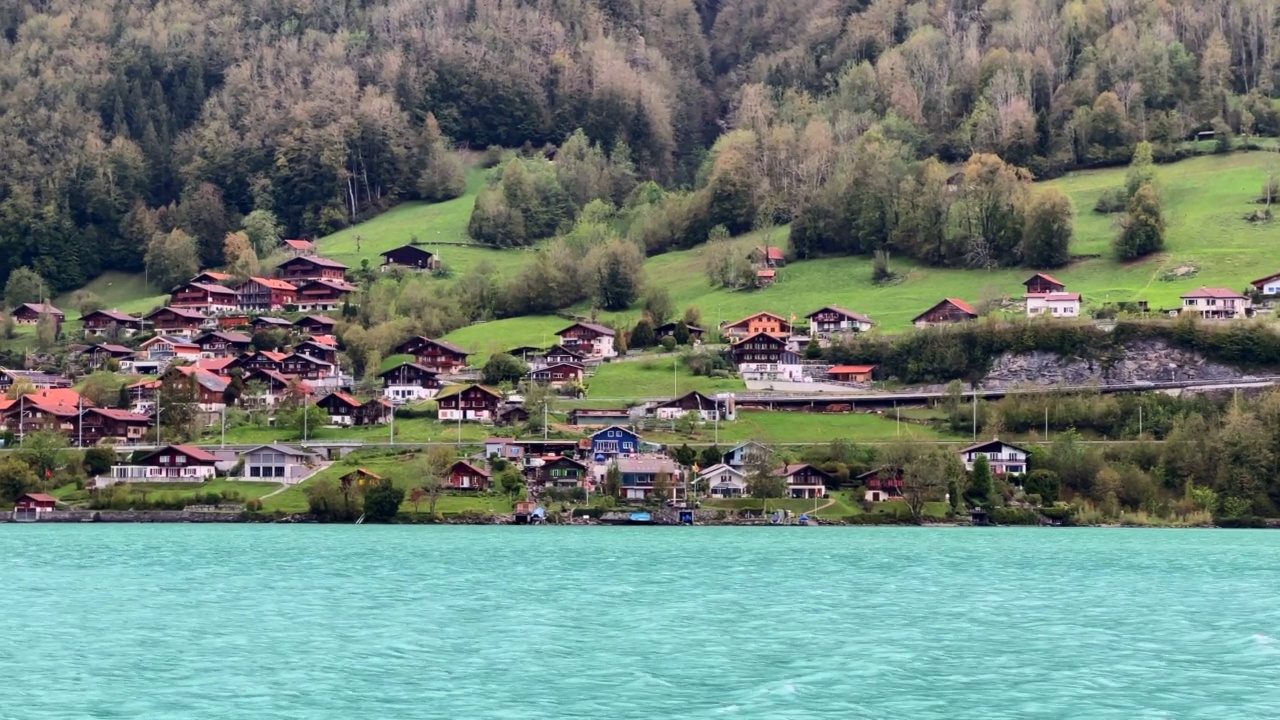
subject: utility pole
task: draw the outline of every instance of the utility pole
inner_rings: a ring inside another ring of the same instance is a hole
[[[225,443],[226,423],[226,405],[224,401],[221,416],[221,440],[220,444],[222,448],[225,448],[226,442]]]
[[[158,385],[156,389],[155,402],[155,413],[157,446],[159,447],[162,443],[161,442],[161,387]]]
[[[542,402],[543,416],[543,437],[544,443],[548,438],[548,428],[547,424],[548,420],[548,404],[545,395]]]
[[[79,396],[78,401],[77,437],[77,447],[83,448],[83,414],[84,410],[83,401],[83,396]]]
[[[392,401],[390,411],[390,444],[394,445],[395,441],[394,428],[394,416],[395,408],[394,401]]]
[[[973,442],[976,443],[977,423],[977,391],[976,385],[972,387],[973,413],[972,428],[973,434]]]
[[[1143,407],[1141,404],[1139,407],[1139,438],[1143,433]]]
[[[1047,442],[1049,437],[1048,416],[1048,408],[1046,405],[1045,409],[1044,422],[1045,434],[1045,438]]]
[[[901,434],[900,411],[895,399],[894,404],[895,413],[896,429],[896,437],[900,438]]]

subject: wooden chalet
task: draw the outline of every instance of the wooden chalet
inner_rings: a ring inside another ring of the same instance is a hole
[[[70,437],[75,428],[77,420],[83,406],[92,406],[92,402],[84,401],[74,390],[56,390],[25,394],[15,400],[5,400],[0,411],[0,421],[6,430],[20,436],[43,431],[51,431]]]
[[[571,325],[557,332],[561,345],[567,348],[581,353],[589,358],[610,358],[618,355],[615,346],[616,331],[606,326],[595,323],[585,322],[576,322]]]
[[[417,363],[403,363],[379,374],[383,384],[383,396],[398,404],[429,399],[438,395],[442,386],[437,372]]]
[[[286,239],[282,241],[282,246],[287,252],[296,257],[302,257],[314,255],[316,251],[316,247],[314,243],[310,241],[302,239]]]
[[[206,270],[193,277],[189,282],[206,284],[221,285],[226,285],[232,282],[236,279],[235,275],[228,273]]]
[[[24,493],[15,500],[14,512],[21,519],[37,518],[41,515],[55,512],[58,501],[55,497],[45,493]]]
[[[364,468],[358,468],[338,478],[343,490],[365,486],[370,486],[383,480],[383,477]]]
[[[109,337],[113,335],[120,337],[128,337],[142,329],[142,319],[131,315],[113,310],[96,310],[82,316],[81,320],[85,337]]]
[[[213,331],[200,336],[194,341],[198,347],[202,357],[211,358],[223,358],[239,356],[250,348],[252,341],[250,337],[242,333],[223,331]]]
[[[293,322],[292,326],[295,332],[302,334],[319,335],[332,335],[336,327],[336,320],[322,315],[307,315]]]
[[[200,330],[209,319],[200,312],[195,310],[184,308],[164,307],[156,310],[145,316],[144,323],[158,335],[173,335],[192,336]]]
[[[903,495],[904,476],[902,468],[885,466],[856,476],[855,480],[860,481],[864,489],[864,500],[870,502],[880,502],[901,499]]]
[[[226,368],[228,372],[237,369],[241,370],[246,376],[250,373],[259,370],[270,370],[281,373],[282,363],[287,354],[273,351],[262,351],[260,352],[246,353],[236,358],[234,362]]]
[[[230,384],[227,378],[200,369],[192,366],[173,366],[160,377],[162,381],[174,382],[178,376],[185,377],[196,394],[196,404],[205,413],[219,412],[225,405],[224,393]]]
[[[361,426],[386,423],[390,417],[391,407],[380,399],[363,402],[345,393],[333,391],[315,403],[329,415],[331,424],[342,426]]]
[[[680,418],[690,415],[701,421],[712,422],[719,419],[726,420],[733,419],[729,413],[729,406],[722,408],[724,404],[695,390],[676,398],[654,405],[654,416],[660,420],[668,420]],[[722,409],[726,412],[726,416],[721,416]]]
[[[382,259],[382,270],[395,266],[419,270],[432,271],[439,268],[440,262],[437,255],[418,246],[409,244],[381,253]]]
[[[301,354],[294,352],[284,357],[280,362],[281,372],[286,375],[295,376],[304,380],[315,381],[334,376],[338,369],[333,365],[324,361],[306,354]]]
[[[440,421],[493,421],[499,406],[502,402],[502,394],[481,385],[472,384],[451,386],[442,390],[436,397]]]
[[[321,278],[301,284],[298,289],[296,303],[297,309],[302,312],[319,311],[333,311],[341,308],[345,300],[350,293],[354,292],[358,289],[342,279],[326,278]]]
[[[674,336],[679,322],[669,322],[655,328],[655,333],[658,338],[669,336]],[[702,342],[706,332],[704,328],[686,325],[691,340],[698,342]]]
[[[763,268],[755,270],[755,285],[759,288],[763,288],[771,286],[777,280],[777,271],[771,268]]]
[[[449,470],[447,485],[452,489],[459,490],[470,490],[483,491],[488,489],[491,484],[491,474],[485,469],[465,460],[457,460]]]
[[[544,352],[541,357],[541,361],[547,364],[568,363],[581,365],[586,361],[587,357],[585,354],[574,349],[567,348],[561,345],[557,345]]]
[[[774,336],[786,337],[793,333],[793,326],[791,322],[781,316],[768,312],[759,312],[736,321],[723,324],[720,329],[724,335],[731,338],[740,338],[759,333],[764,333]]]
[[[206,314],[217,314],[235,311],[238,307],[238,300],[236,291],[221,285],[189,282],[175,289],[170,295],[169,307],[201,311]]]
[[[586,373],[583,366],[575,363],[556,363],[551,365],[541,366],[529,371],[526,376],[531,382],[557,388],[582,383]]]
[[[395,348],[396,353],[413,355],[417,364],[440,374],[451,374],[464,369],[467,365],[467,359],[472,353],[442,340],[436,340],[416,335]]]
[[[282,330],[286,331],[291,329],[294,325],[288,320],[283,318],[266,316],[261,316],[254,319],[250,324],[250,328],[254,333],[277,330]]]
[[[130,358],[134,355],[134,351],[127,347],[115,344],[102,343],[89,346],[82,354],[87,358],[91,368],[100,369],[111,360],[121,361]]]
[[[309,340],[296,344],[293,349],[294,353],[308,356],[324,362],[337,368],[338,364],[338,351],[336,347],[313,340]]]
[[[275,278],[251,277],[239,285],[236,289],[239,310],[262,312],[283,310],[287,305],[292,305],[297,301],[298,289],[292,283]]]
[[[244,373],[243,378],[246,390],[239,400],[244,407],[271,407],[292,396],[296,400],[300,400],[312,394],[313,390],[310,385],[296,378],[287,376],[276,370],[263,368]]]
[[[325,278],[340,280],[344,279],[348,267],[340,262],[317,256],[299,256],[286,261],[277,268],[277,277],[296,285],[300,281],[307,281]]]
[[[977,319],[978,315],[973,308],[963,301],[955,298],[946,298],[914,318],[912,322],[917,327],[926,327],[934,325],[956,323]]]
[[[535,477],[537,484],[561,488],[581,486],[590,479],[591,475],[589,469],[585,464],[571,458],[560,456],[550,458],[544,458],[543,464],[537,468]]]
[[[837,306],[825,306],[807,315],[810,335],[814,337],[824,337],[835,334],[858,332],[863,332],[871,330],[874,324],[870,318]]]
[[[1042,273],[1036,273],[1023,283],[1026,289],[1026,294],[1044,294],[1065,292],[1066,286],[1061,282],[1052,276]]]
[[[47,311],[59,327],[65,320],[65,314],[50,303],[24,303],[13,310],[12,315],[14,322],[19,325],[35,325],[43,314]]]
[[[494,424],[501,426],[512,426],[527,423],[530,417],[528,411],[519,403],[512,403],[508,402],[499,405],[494,415]]]
[[[169,445],[152,452],[125,465],[113,466],[111,470],[113,479],[129,482],[202,482],[216,476],[216,456],[197,447],[186,445]]]
[[[64,389],[73,387],[73,382],[67,377],[57,374],[31,370],[21,370],[0,368],[0,395],[7,394],[14,383],[20,380],[28,382],[37,390],[56,389]]]
[[[789,497],[796,498],[821,498],[827,496],[827,483],[830,479],[829,474],[809,464],[792,464],[778,470],[773,473],[786,479]]]
[[[194,362],[201,357],[200,347],[198,343],[185,337],[180,336],[156,335],[140,344],[136,357],[143,360],[158,361],[166,361],[178,359]]]
[[[106,441],[116,444],[135,443],[144,440],[153,421],[150,417],[125,410],[104,408],[86,408],[76,419],[73,438],[87,445],[91,445]]]
[[[754,264],[760,267],[767,268],[774,268],[786,266],[786,258],[785,254],[781,248],[774,246],[759,246],[752,249],[747,258]]]

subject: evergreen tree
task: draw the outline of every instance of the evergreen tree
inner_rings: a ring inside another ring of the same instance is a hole
[[[640,349],[652,347],[656,344],[656,339],[652,323],[651,323],[647,316],[640,319],[630,333],[629,342],[629,347]]]
[[[1072,237],[1072,210],[1070,200],[1058,188],[1046,188],[1033,199],[1028,210],[1023,241],[1023,260],[1025,265],[1034,268],[1051,268],[1066,265],[1070,260],[1070,244]]]
[[[964,494],[966,502],[971,506],[980,507],[987,507],[993,499],[994,487],[993,478],[987,457],[980,454],[974,461],[974,466],[971,472],[968,486]]]
[[[1123,261],[1137,259],[1163,250],[1166,228],[1165,221],[1162,215],[1160,200],[1152,184],[1143,184],[1128,202],[1127,216],[1123,219],[1121,230],[1115,241],[1115,250],[1118,258]]]

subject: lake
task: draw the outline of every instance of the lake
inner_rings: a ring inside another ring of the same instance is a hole
[[[0,525],[0,597],[7,612],[6,641],[0,644],[0,719],[59,718],[369,718],[608,718],[1280,718],[1280,533],[1260,531],[1074,529],[436,527],[86,524],[73,526]]]

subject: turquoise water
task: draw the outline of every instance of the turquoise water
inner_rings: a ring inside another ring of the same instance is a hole
[[[847,528],[643,528],[104,525],[0,525],[0,592],[7,621],[0,653],[0,719],[49,718],[608,718],[1280,718],[1280,532],[1229,531]]]

